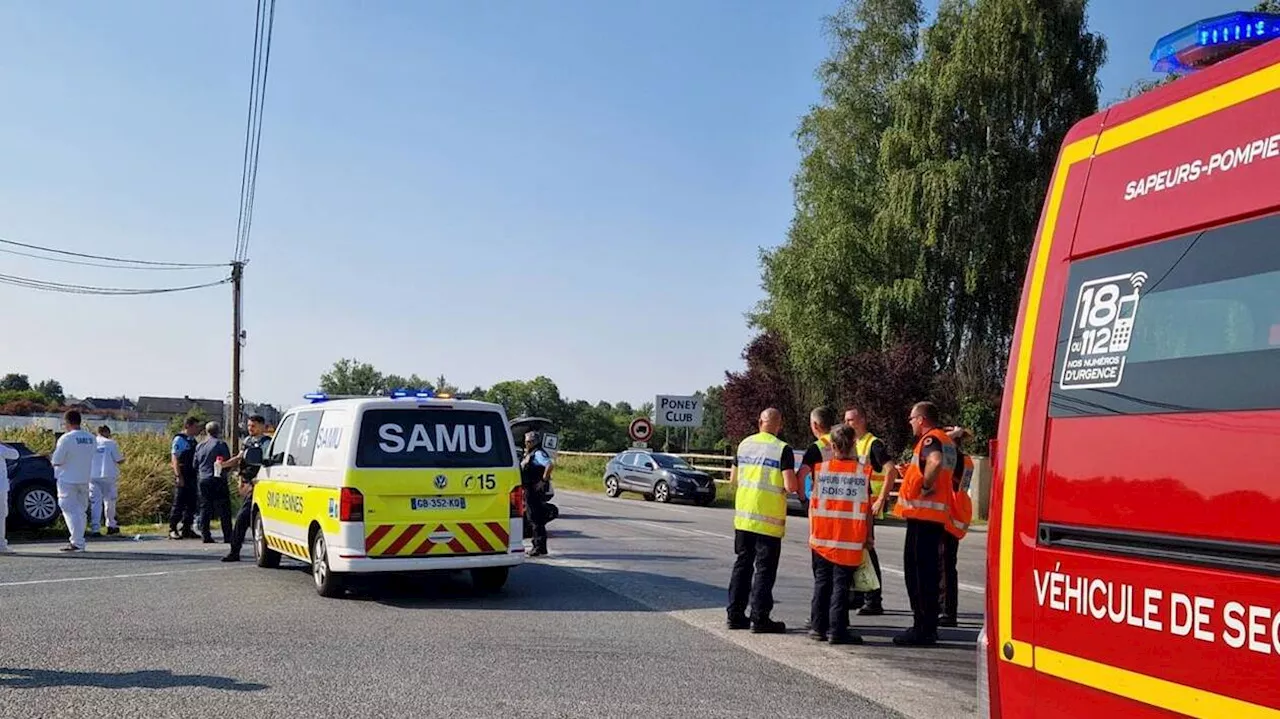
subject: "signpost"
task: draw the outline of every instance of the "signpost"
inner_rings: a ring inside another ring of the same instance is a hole
[[[549,433],[544,433],[541,447],[548,455],[552,460],[556,459],[558,452],[558,435]]]
[[[654,410],[655,424],[659,426],[691,428],[697,428],[702,426],[704,405],[703,398],[695,396],[681,396],[659,395],[655,399]]]
[[[639,417],[631,421],[628,429],[629,435],[637,447],[646,447],[648,439],[652,437],[653,431],[653,425],[646,417]]]

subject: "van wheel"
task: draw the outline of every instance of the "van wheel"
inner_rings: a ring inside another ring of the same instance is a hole
[[[621,494],[621,489],[617,477],[610,475],[604,479],[605,492],[608,497],[615,498]]]
[[[470,570],[473,584],[476,589],[483,593],[494,593],[502,589],[508,579],[509,567],[490,567]]]
[[[655,501],[662,503],[667,503],[671,500],[669,484],[664,480],[660,480],[655,484],[653,494]]]
[[[311,544],[312,566],[312,574],[316,589],[321,596],[330,598],[340,596],[345,591],[345,579],[341,574],[333,572],[329,566],[327,554],[327,546],[323,531],[315,531]]]
[[[254,555],[257,566],[263,568],[277,568],[281,560],[281,555],[267,545],[260,513],[254,512]]]

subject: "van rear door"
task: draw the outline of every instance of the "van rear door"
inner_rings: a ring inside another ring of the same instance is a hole
[[[510,493],[519,483],[509,431],[502,414],[497,410],[427,403],[407,407],[373,406],[362,412],[354,467],[348,482],[364,496],[365,551],[370,558],[455,556],[508,553],[511,536],[511,514]]]

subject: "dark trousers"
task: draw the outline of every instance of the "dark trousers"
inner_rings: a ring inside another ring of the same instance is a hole
[[[774,603],[772,592],[778,569],[782,539],[743,530],[735,530],[735,550],[736,556],[729,587],[729,603],[727,608],[729,620],[739,620],[746,616],[754,623],[769,619]],[[750,614],[746,613],[750,604]]]
[[[877,588],[876,590],[866,593],[858,591],[852,592],[852,596],[851,605],[855,608],[860,608],[865,605],[871,607],[877,608],[882,607],[882,588]],[[879,585],[883,586],[883,580],[877,553],[874,548],[870,548],[865,551],[869,554]]]
[[[239,555],[246,537],[250,525],[252,510],[252,496],[245,498],[238,512],[235,517],[233,531],[230,541],[230,554]]]
[[[939,613],[940,551],[945,530],[940,523],[908,518],[904,554],[904,564],[907,588],[914,617],[913,628],[925,634],[936,634]]]
[[[960,540],[948,532],[943,531],[942,546],[940,554],[940,565],[941,583],[939,600],[942,610],[942,615],[951,618],[956,618],[958,607],[958,549]]]
[[[811,603],[811,626],[817,633],[838,635],[848,631],[848,601],[854,574],[857,568],[835,564],[813,551],[812,556],[812,565],[815,583]]]
[[[230,542],[233,529],[229,491],[225,478],[213,478],[200,481],[200,509],[201,527],[204,539],[212,538],[212,520],[216,514],[220,521],[224,542]]]
[[[540,492],[531,489],[526,491],[526,497],[525,520],[530,526],[533,549],[536,552],[545,552],[547,548],[546,509],[546,497]]]
[[[198,492],[196,479],[192,478],[184,478],[183,485],[174,487],[174,499],[169,519],[170,531],[178,531],[180,523],[184,532],[191,531],[198,505]]]

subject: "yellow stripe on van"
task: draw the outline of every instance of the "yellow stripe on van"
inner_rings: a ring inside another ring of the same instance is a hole
[[[1013,582],[1012,561],[1016,538],[1017,481],[1028,384],[1047,267],[1069,172],[1075,164],[1280,89],[1280,62],[1178,102],[1072,143],[1061,151],[1046,209],[1039,247],[1033,261],[1020,342],[1016,356],[1013,391],[1003,477],[997,596],[999,622],[997,656],[1003,661],[1154,706],[1195,717],[1251,717],[1280,719],[1280,711],[1044,648],[1014,638],[1012,631]]]

